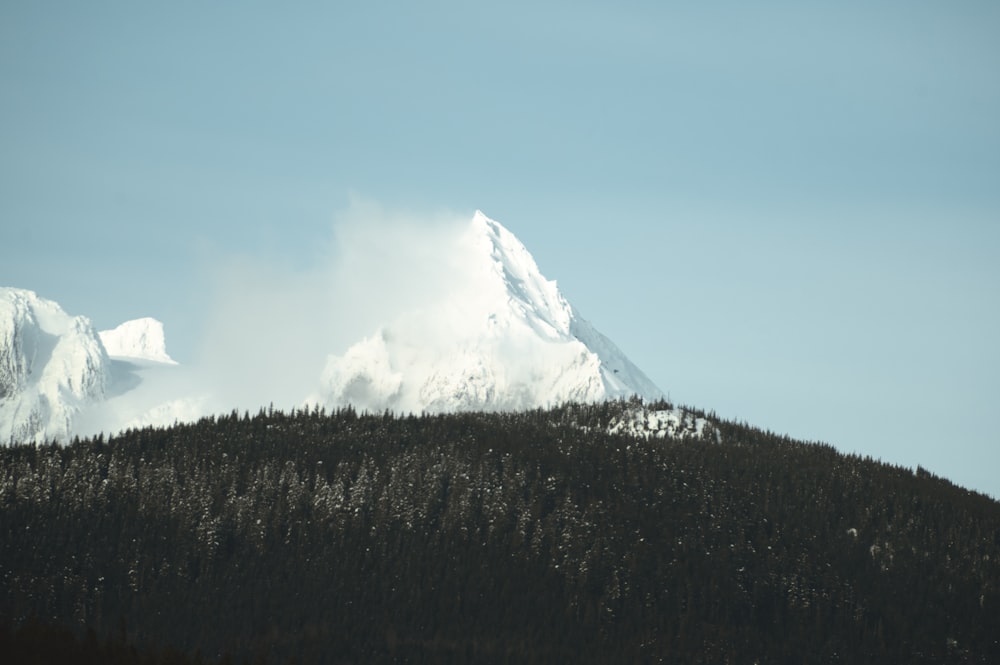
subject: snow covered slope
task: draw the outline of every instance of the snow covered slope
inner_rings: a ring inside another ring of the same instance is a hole
[[[349,404],[368,410],[391,409],[398,412],[525,409],[571,401],[591,402],[635,394],[652,400],[663,394],[616,346],[583,319],[560,293],[555,283],[544,278],[526,247],[505,227],[477,211],[458,244],[460,252],[448,290],[431,303],[406,311],[339,355],[330,355],[322,378],[323,388],[313,401],[335,406]]]
[[[73,434],[73,421],[81,410],[103,398],[110,378],[110,360],[90,322],[85,317],[68,315],[54,302],[40,298],[31,291],[0,286],[0,445],[17,441],[41,441],[68,438]]]
[[[474,410],[518,410],[572,402],[592,402],[634,395],[653,401],[662,397],[661,391],[608,339],[593,328],[564,298],[554,282],[544,278],[526,247],[500,224],[477,212],[471,221],[442,240],[448,248],[426,259],[418,250],[413,269],[433,267],[434,280],[413,275],[414,290],[407,292],[406,305],[397,307],[391,296],[375,332],[327,359],[324,367],[308,363],[299,399],[311,403],[399,413]],[[131,321],[97,334],[86,318],[69,316],[56,304],[28,291],[3,287],[0,291],[0,442],[60,440],[147,425],[167,425],[229,410],[235,406],[255,408],[234,398],[231,378],[199,368],[181,368],[167,355],[163,325],[150,317]],[[238,360],[268,380],[268,366],[250,353]],[[362,292],[371,285],[361,279],[355,288]],[[295,329],[283,343],[296,344]],[[371,299],[385,298],[387,294],[374,292]]]
[[[113,330],[97,333],[86,317],[68,315],[59,305],[28,290],[0,287],[0,445],[23,442],[67,441],[72,438],[145,425],[168,425],[177,420],[193,420],[205,414],[203,399],[192,385],[181,382],[174,362],[166,352],[162,323],[149,318],[126,322]]]
[[[163,324],[155,319],[147,317],[128,321],[111,330],[103,331],[99,333],[101,340],[108,354],[113,357],[121,357],[139,359],[170,364],[177,363],[167,355]]]

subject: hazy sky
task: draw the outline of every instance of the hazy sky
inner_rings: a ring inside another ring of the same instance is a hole
[[[181,362],[196,357],[228,285],[287,284],[324,271],[339,219],[358,218],[359,200],[424,221],[482,210],[514,231],[581,313],[612,339],[676,401],[910,467],[919,464],[966,486],[1000,496],[1000,2],[683,3],[399,3],[213,3],[57,2],[9,0],[0,4],[0,284],[33,289],[103,328],[147,314],[165,321],[169,352]],[[294,335],[299,297],[279,312]]]

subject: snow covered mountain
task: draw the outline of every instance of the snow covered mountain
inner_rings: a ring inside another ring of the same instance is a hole
[[[148,318],[129,321],[110,331],[96,332],[87,317],[68,315],[59,305],[28,290],[0,286],[0,445],[21,442],[67,441],[76,435],[90,435],[134,426],[170,424],[177,419],[195,419],[205,414],[196,408],[199,399],[186,394],[192,388],[178,384],[170,370],[176,363],[167,355],[162,322]]]
[[[76,433],[82,436],[91,436],[103,432],[114,432],[129,428],[169,426],[175,422],[194,421],[215,411],[210,406],[206,389],[184,371],[167,353],[163,323],[153,318],[146,317],[125,322],[113,329],[99,332],[100,338],[111,360],[111,373],[105,399],[80,412],[75,424]]]
[[[391,409],[398,412],[525,409],[571,401],[592,402],[635,394],[647,399],[662,398],[662,392],[608,339],[593,328],[564,298],[553,281],[545,279],[525,246],[503,226],[478,211],[461,237],[462,261],[457,262],[450,288],[434,302],[406,311],[339,355],[330,355],[322,376],[323,388],[313,399],[332,406],[349,404],[369,410]]]
[[[435,286],[391,315],[371,335],[328,357],[324,367],[303,366],[305,376],[317,377],[301,387],[300,403],[406,413],[476,410],[519,410],[571,402],[592,402],[634,395],[650,400],[662,398],[663,394],[614,344],[585,321],[560,293],[555,282],[545,279],[525,246],[503,226],[477,211],[471,221],[447,237],[447,250],[413,266],[435,270]],[[224,375],[178,366],[167,353],[163,325],[152,318],[136,319],[98,334],[86,318],[67,315],[57,304],[26,290],[0,287],[0,445],[18,441],[62,440],[132,427],[167,425],[238,408],[256,408],[231,394],[233,381]],[[248,352],[238,360],[269,383],[268,366]],[[289,339],[280,343],[295,344],[294,329]],[[413,275],[413,281],[422,286],[421,275]]]
[[[111,361],[88,318],[68,315],[54,302],[40,298],[33,291],[0,287],[0,445],[15,441],[42,441],[68,438],[74,433],[73,422],[82,409],[104,398],[111,375]]]
[[[155,319],[147,317],[128,321],[111,330],[99,332],[101,340],[109,356],[155,361],[160,363],[175,364],[177,363],[167,355],[163,324]]]

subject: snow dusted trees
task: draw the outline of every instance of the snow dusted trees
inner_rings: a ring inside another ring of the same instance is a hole
[[[682,662],[830,660],[857,662],[992,662],[1000,660],[995,628],[1000,622],[1000,505],[931,476],[881,464],[730,423],[714,421],[722,440],[640,438],[606,433],[629,405],[612,403],[517,413],[401,417],[318,412],[234,414],[164,430],[142,429],[105,441],[0,450],[0,615],[16,626],[34,615],[114,635],[124,618],[129,642],[166,645],[214,659],[225,652],[272,661],[635,662],[665,658]]]

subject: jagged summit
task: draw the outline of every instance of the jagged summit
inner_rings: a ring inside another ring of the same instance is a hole
[[[110,378],[110,360],[89,320],[82,316],[70,316],[55,302],[41,298],[33,291],[0,286],[0,443],[5,444],[15,441],[41,441],[67,438],[72,434],[74,418],[84,407],[103,398]]]
[[[166,353],[162,323],[150,318],[129,321],[110,331],[97,332],[86,317],[69,315],[56,303],[25,289],[0,287],[0,445],[22,442],[66,441],[75,436],[117,430],[127,426],[169,423],[181,415],[196,418],[203,414],[184,408],[188,402],[165,402],[155,383],[163,377],[156,370],[177,364]]]
[[[335,352],[323,364],[298,367],[307,378],[297,398],[307,403],[406,413],[482,410],[520,410],[571,402],[591,402],[636,395],[652,401],[664,395],[614,344],[594,329],[561,294],[555,282],[545,278],[528,250],[508,229],[479,211],[471,221],[413,249],[407,265],[433,272],[432,277],[406,272],[414,284],[403,299],[392,293],[372,293],[370,298],[388,303],[367,337]],[[136,319],[98,334],[86,318],[69,316],[55,303],[24,290],[5,288],[0,289],[0,443],[52,440],[193,419],[234,406],[230,384],[209,372],[177,367],[166,351],[163,324],[152,318]],[[239,360],[265,373],[270,370],[250,352]],[[286,344],[294,344],[296,331],[292,330]],[[336,312],[348,318],[352,311]]]
[[[314,400],[333,405],[349,404],[373,410],[391,409],[399,411],[508,410],[531,408],[571,401],[589,402],[636,394],[651,400],[662,396],[662,392],[610,342],[576,312],[552,281],[545,279],[527,248],[504,226],[477,211],[456,245],[464,256],[457,257],[448,288],[431,299],[385,323],[369,337],[349,347],[343,354],[330,356],[322,378],[323,388]]]
[[[493,274],[499,279],[498,285],[501,295],[510,299],[516,311],[526,319],[541,325],[535,331],[542,335],[554,338],[570,334],[570,325],[574,315],[571,307],[558,290],[556,282],[545,279],[527,248],[507,229],[478,210],[473,217],[471,228],[473,234],[483,234],[483,247],[489,254]]]
[[[167,353],[163,324],[154,318],[146,317],[125,322],[111,330],[101,331],[99,335],[104,346],[110,356],[152,361],[162,363],[177,364]]]

